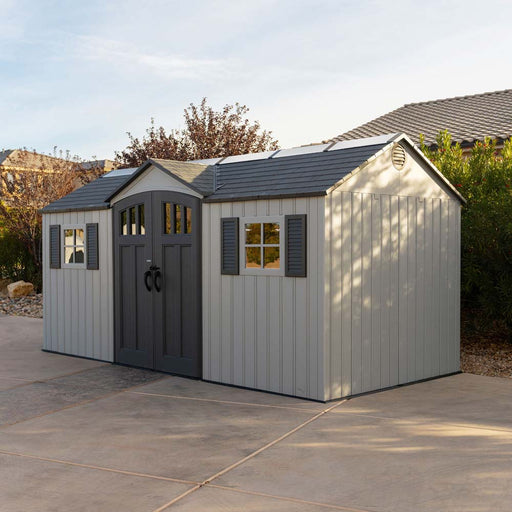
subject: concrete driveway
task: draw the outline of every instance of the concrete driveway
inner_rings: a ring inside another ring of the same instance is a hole
[[[334,403],[323,404],[216,385],[70,357],[40,352],[42,321],[35,319],[0,316],[0,510],[7,511],[239,511],[420,511],[510,511],[512,495],[512,381],[464,374]]]

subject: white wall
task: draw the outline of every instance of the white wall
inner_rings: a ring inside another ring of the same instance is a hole
[[[203,379],[322,400],[324,395],[323,324],[323,287],[324,197],[314,198],[203,204]],[[225,217],[281,215],[294,213],[307,213],[307,259],[308,271],[306,279],[274,276],[229,276],[220,274],[220,218]]]
[[[114,359],[113,324],[113,273],[112,250],[112,220],[111,209],[98,211],[43,214],[43,269],[44,349],[52,351],[110,361]],[[53,224],[85,224],[98,222],[99,256],[99,270],[73,269],[69,268],[49,269],[49,226]]]
[[[459,339],[460,319],[460,203],[448,194],[439,183],[422,170],[420,161],[410,157],[403,176],[389,165],[389,154],[385,154],[326,198],[325,253],[326,399],[337,398],[455,372],[460,369]],[[416,191],[420,197],[408,195]]]

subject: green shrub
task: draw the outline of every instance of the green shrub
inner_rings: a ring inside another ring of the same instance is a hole
[[[451,137],[446,131],[440,133],[437,140],[438,148],[434,150],[427,149],[422,142],[422,149],[427,156],[461,193],[467,199],[467,204],[463,207],[461,221],[461,290],[463,305],[473,308],[477,307],[490,319],[504,321],[508,326],[512,326],[512,140],[506,141],[501,152],[497,152],[495,142],[489,139],[475,144],[469,156],[465,157],[459,144],[452,145]]]

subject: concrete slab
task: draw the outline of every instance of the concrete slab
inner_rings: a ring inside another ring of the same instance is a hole
[[[460,374],[355,398],[346,402],[333,411],[340,414],[349,413],[388,418],[398,418],[418,422],[445,422],[477,427],[487,427],[512,429],[512,379],[489,377],[470,374]]]
[[[191,485],[103,471],[0,454],[0,491],[2,512],[38,512],[42,511],[63,512],[109,512],[116,511],[131,512],[152,511],[189,489]]]
[[[39,319],[13,316],[0,316],[0,349],[2,356],[0,360],[0,375],[5,378],[20,378],[32,381],[42,380],[100,366],[106,363],[42,352],[42,339],[43,321]]]
[[[199,511],[220,512],[259,511],[272,512],[326,512],[326,507],[304,502],[303,503],[271,497],[254,495],[227,490],[206,486],[178,501],[169,508],[169,512],[195,512]]]
[[[9,389],[20,386],[21,385],[26,385],[30,383],[31,382],[25,379],[20,379],[10,378],[8,377],[4,378],[0,376],[0,391]]]
[[[269,406],[299,408],[319,412],[330,406],[322,403],[274,394],[249,390],[228,386],[172,376],[136,389],[138,393],[160,394],[177,397],[230,402]]]
[[[117,366],[111,364],[80,373],[41,382],[36,382],[6,390],[0,392],[0,425],[15,423],[33,417],[61,409],[82,402],[100,397],[162,378],[162,374],[146,370]]]
[[[441,510],[460,511],[509,511],[512,500],[512,433],[505,431],[461,427],[440,423],[416,423],[394,419],[383,419],[346,414],[330,413],[321,417],[281,442],[217,479],[212,483],[268,494],[297,498],[334,505],[386,512],[432,512]]]
[[[204,401],[185,400],[131,393],[124,393],[114,396],[0,429],[0,450],[23,453],[56,459],[200,482],[292,429],[314,415],[310,412],[294,409],[259,407]]]

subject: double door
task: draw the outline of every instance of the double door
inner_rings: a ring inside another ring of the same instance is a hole
[[[120,363],[194,377],[201,377],[201,302],[200,201],[195,197],[174,192],[152,191],[137,194],[124,199],[115,204],[113,211],[114,233],[115,332],[115,359]]]

